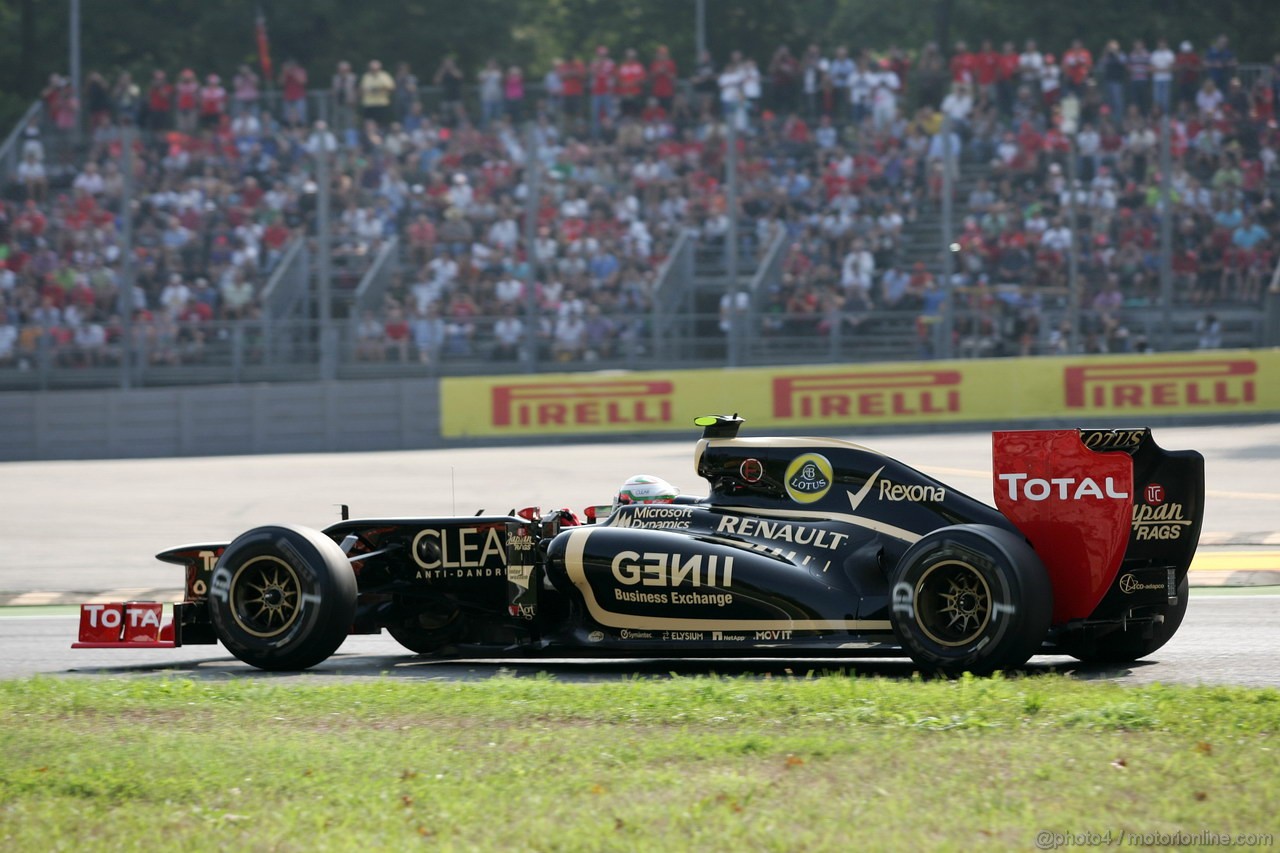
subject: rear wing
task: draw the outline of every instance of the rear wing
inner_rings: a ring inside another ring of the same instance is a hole
[[[1122,610],[1174,597],[1198,546],[1204,507],[1204,458],[1196,451],[1167,451],[1156,444],[1148,428],[995,432],[993,436],[994,491],[997,508],[1026,536],[1048,569],[1055,595],[1053,623],[1107,616],[1102,610]]]

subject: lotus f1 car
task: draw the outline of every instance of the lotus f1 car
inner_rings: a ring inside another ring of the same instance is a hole
[[[585,524],[566,511],[436,518],[346,518],[322,530],[282,525],[256,527],[228,543],[196,544],[163,551],[157,558],[185,568],[185,596],[162,625],[162,604],[143,602],[84,605],[78,647],[150,647],[222,642],[233,655],[258,668],[287,671],[315,666],[333,654],[349,633],[388,633],[417,655],[472,658],[529,655],[635,657],[908,656],[923,669],[951,673],[1017,668],[1035,654],[1068,654],[1085,661],[1124,662],[1147,656],[1167,642],[1181,624],[1188,602],[1187,571],[1198,543],[1204,502],[1203,457],[1194,451],[1163,451],[1145,428],[994,432],[994,508],[886,455],[830,438],[740,438],[737,416],[699,418],[704,431],[694,453],[695,470],[709,485],[705,498],[679,497],[674,503],[623,505]]]

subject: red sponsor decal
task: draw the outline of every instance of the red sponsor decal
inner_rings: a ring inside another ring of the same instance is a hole
[[[773,415],[779,419],[827,419],[907,417],[955,413],[961,412],[960,372],[947,370],[918,370],[868,373],[824,374],[776,377],[773,381]]]
[[[1064,387],[1066,404],[1069,408],[1086,409],[1129,408],[1238,407],[1255,403],[1257,362],[1249,359],[1195,362],[1146,362],[1130,364],[1094,364],[1064,368]]]
[[[155,643],[161,640],[163,604],[156,602],[128,602],[124,603],[87,604],[81,606],[79,637],[81,643]]]
[[[1153,483],[1145,486],[1145,495],[1146,503],[1150,505],[1157,506],[1164,503],[1165,497],[1165,491],[1163,486],[1159,484]]]
[[[754,484],[763,478],[763,465],[758,459],[750,458],[743,461],[740,466],[740,475],[745,482]]]
[[[535,383],[495,386],[492,390],[492,426],[497,427],[521,427],[626,425],[645,426],[672,424],[673,418],[672,394],[675,386],[669,381],[618,380],[587,383]]]
[[[1053,586],[1054,624],[1088,617],[1112,586],[1127,547],[1133,512],[1132,458],[1125,452],[1095,452],[1085,447],[1077,430],[993,432],[993,459],[996,507],[1025,534],[1046,567]]]

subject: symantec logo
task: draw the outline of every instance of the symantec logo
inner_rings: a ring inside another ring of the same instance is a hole
[[[1243,407],[1256,402],[1257,362],[1251,359],[1225,359],[1220,360],[1189,362],[1147,362],[1132,364],[1102,364],[1064,368],[1064,388],[1067,407],[1075,409],[1163,409],[1206,407]]]
[[[674,383],[667,381],[617,380],[586,383],[526,383],[494,386],[491,393],[492,407],[492,423],[493,427],[602,426],[646,426],[672,424]]]
[[[960,372],[948,370],[913,370],[868,373],[818,374],[776,377],[773,381],[773,416],[778,419],[845,419],[853,417],[914,417],[961,412]]]

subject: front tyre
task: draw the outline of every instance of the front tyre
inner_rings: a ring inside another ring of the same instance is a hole
[[[1029,545],[1018,535],[989,525],[959,525],[935,530],[919,540],[903,556],[892,573],[892,624],[896,635],[917,665],[952,676],[966,671],[983,674],[1022,666],[1042,645],[1052,616],[1052,590],[1045,567]]]
[[[328,658],[344,641],[354,620],[357,592],[356,581],[348,560],[336,543],[318,531],[290,524],[255,528],[234,539],[217,562],[210,587],[209,608],[216,635],[232,654],[246,663],[264,670],[296,670],[308,668]]]

